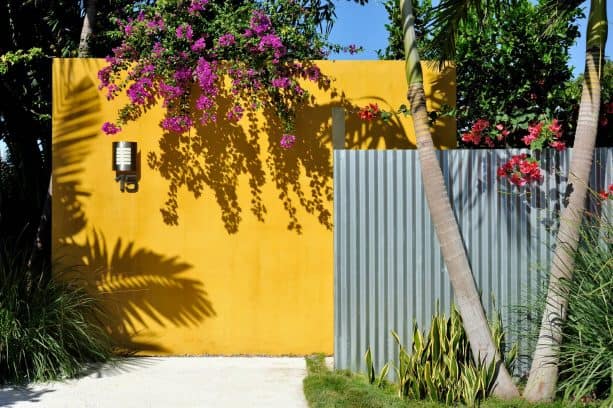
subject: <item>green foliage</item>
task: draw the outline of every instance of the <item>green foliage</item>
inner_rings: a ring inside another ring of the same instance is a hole
[[[436,401],[450,405],[462,402],[469,406],[474,406],[487,397],[490,393],[496,377],[496,363],[486,364],[479,359],[475,364],[458,310],[453,307],[449,318],[439,313],[433,316],[428,334],[423,333],[414,322],[412,345],[410,353],[403,345],[397,333],[391,332],[399,349],[398,361],[395,366],[398,395],[407,399]],[[499,312],[491,324],[492,335],[498,349],[505,349],[503,329]],[[373,365],[370,347],[365,356],[370,384],[375,383],[375,369]],[[504,365],[512,366],[518,349],[514,345],[505,358]],[[384,366],[385,373],[379,376],[378,385],[383,382],[387,372]]]
[[[366,377],[343,370],[330,370],[324,365],[324,355],[314,355],[306,358],[307,369],[308,373],[303,382],[303,390],[308,403],[311,408],[407,408],[411,407],[432,408],[438,408],[448,406],[442,403],[431,401],[419,401],[399,398],[394,388],[390,384],[385,384],[381,387],[375,387],[369,384]],[[481,403],[481,408],[561,408],[567,405],[562,402],[531,404],[522,400],[506,401],[500,401],[489,398]]]
[[[107,361],[111,355],[111,349],[107,334],[98,322],[97,318],[100,314],[97,301],[74,283],[39,278],[33,281],[28,269],[29,251],[17,251],[14,244],[0,243],[0,384],[52,380],[73,376],[82,371],[87,363]]]
[[[369,347],[365,355],[366,364],[367,368],[367,374],[368,380],[370,384],[376,384],[380,388],[385,386],[388,373],[390,366],[387,362],[382,368],[378,376],[376,374],[372,358],[371,348]]]
[[[575,252],[575,264],[572,281],[564,281],[561,289],[568,299],[567,319],[563,327],[563,338],[560,350],[560,368],[559,390],[567,405],[573,402],[590,401],[603,406],[609,406],[613,401],[611,395],[613,368],[610,363],[613,359],[613,328],[611,321],[613,308],[613,225],[606,215],[586,213],[586,221],[582,227],[579,249]],[[543,279],[543,285],[536,291],[537,295],[526,298],[523,304],[514,306],[513,311],[515,322],[511,328],[513,334],[527,354],[519,356],[523,366],[529,367],[538,337],[546,297],[538,295],[547,292],[547,280]],[[604,206],[603,213],[608,209]]]
[[[500,123],[511,129],[512,133],[509,140],[511,145],[524,146],[520,139],[524,134],[530,122],[543,115],[560,119],[566,127],[566,134],[574,132],[572,116],[577,100],[569,97],[566,90],[572,75],[568,65],[569,56],[568,51],[579,35],[575,19],[581,14],[576,9],[570,19],[550,27],[548,17],[541,4],[534,5],[528,0],[519,0],[513,7],[501,8],[495,13],[487,13],[483,19],[478,18],[475,12],[470,12],[466,22],[458,26],[455,59],[457,78],[457,126],[459,135],[467,131],[478,118],[488,119],[494,125]],[[431,26],[435,15],[429,1],[423,1],[416,6],[417,32],[429,32],[419,37],[418,46],[423,60],[438,59],[442,52],[443,45],[432,42],[438,28]],[[380,56],[386,59],[403,59],[401,22],[399,15],[398,0],[387,0],[386,5],[391,23],[387,29],[390,35],[388,47]],[[550,32],[549,36],[542,35],[547,28]]]
[[[32,62],[36,58],[43,56],[42,48],[35,47],[28,50],[18,50],[14,52],[8,52],[0,56],[0,74],[6,74],[10,67],[22,63],[28,63]]]
[[[563,327],[563,340],[560,349],[560,389],[566,401],[578,401],[584,399],[595,399],[607,400],[609,404],[613,404],[613,306],[613,225],[605,215],[592,220],[591,224],[585,225],[582,231],[580,246],[575,255],[575,267],[572,281],[564,281],[563,289],[568,295],[569,302],[568,317]]]
[[[380,59],[387,60],[405,60],[404,51],[402,23],[401,14],[399,6],[399,0],[385,0],[383,4],[388,15],[389,23],[384,25],[388,33],[388,46],[383,50],[377,50],[377,54]],[[438,54],[429,50],[425,47],[431,39],[426,28],[430,23],[434,13],[431,0],[412,0],[413,10],[416,17],[415,26],[415,31],[421,58],[425,60],[438,58]]]
[[[398,398],[390,386],[377,387],[370,385],[365,377],[354,374],[348,371],[330,371],[325,365],[323,355],[314,355],[306,358],[308,375],[303,382],[304,393],[310,408],[364,408],[368,407],[377,408],[401,408],[413,406],[410,402]],[[429,404],[420,404],[418,406],[432,406]]]
[[[5,0],[0,3],[0,96],[0,144],[7,149],[7,155],[2,157],[11,170],[10,175],[1,179],[4,186],[0,188],[0,235],[5,236],[15,236],[22,232],[24,225],[28,225],[23,242],[32,242],[46,197],[51,169],[51,57],[76,57],[82,22],[81,9],[78,0],[60,0],[49,2],[37,1]],[[115,0],[111,2],[97,2],[98,14],[96,27],[102,31],[110,26],[109,19],[117,8],[132,2],[125,0]],[[105,56],[116,43],[97,46],[97,52],[93,56]]]
[[[549,27],[547,17],[538,5],[522,0],[513,7],[502,12],[497,18],[489,17],[480,25],[474,18],[460,27],[457,44],[457,80],[458,130],[467,129],[476,118],[488,118],[494,123],[510,124],[513,131],[525,130],[531,121],[543,114],[549,117],[556,117],[568,126],[567,131],[574,130],[569,121],[575,101],[565,98],[566,83],[571,79],[571,69],[567,66],[569,58],[568,50],[578,36],[578,30],[573,20],[557,27]],[[542,34],[548,27],[554,32],[549,36],[543,38]],[[517,139],[517,146],[524,145]]]

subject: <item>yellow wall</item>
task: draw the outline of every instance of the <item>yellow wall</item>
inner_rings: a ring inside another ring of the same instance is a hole
[[[333,286],[332,179],[330,129],[331,106],[344,106],[347,110],[347,146],[351,148],[410,148],[415,146],[409,119],[394,117],[389,124],[360,122],[354,111],[372,101],[384,109],[396,108],[406,101],[402,62],[360,61],[324,61],[317,64],[333,80],[331,90],[312,89],[317,105],[303,108],[297,118],[298,145],[289,151],[278,148],[279,126],[270,115],[259,115],[256,128],[245,119],[238,126],[224,125],[205,127],[184,136],[164,135],[158,125],[163,115],[161,107],[154,107],[136,123],[125,126],[123,132],[110,138],[99,131],[103,122],[112,121],[125,98],[108,102],[97,88],[97,72],[105,63],[101,59],[55,59],[53,66],[53,249],[58,272],[68,266],[87,284],[103,293],[106,304],[109,331],[121,346],[147,354],[301,354],[333,351]],[[111,168],[111,142],[117,140],[138,141],[140,156],[140,190],[136,193],[121,193]],[[455,104],[454,71],[437,76],[426,70],[426,91],[434,107],[441,102]],[[436,128],[436,143],[442,147],[455,147],[454,122],[448,119]],[[169,191],[176,191],[176,205],[165,205]]]

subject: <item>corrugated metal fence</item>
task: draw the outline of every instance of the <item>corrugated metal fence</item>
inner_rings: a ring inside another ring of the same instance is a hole
[[[423,189],[417,151],[411,150],[334,150],[335,336],[335,367],[362,371],[364,367],[363,355],[368,347],[372,348],[377,368],[398,356],[390,331],[396,330],[409,347],[413,319],[423,328],[428,324],[439,300],[441,310],[447,311],[454,298],[429,213]],[[442,151],[438,153],[452,203],[469,255],[474,275],[488,311],[493,309],[493,299],[507,321],[511,317],[508,305],[519,305],[528,295],[533,297],[550,262],[557,213],[561,207],[571,151],[559,153],[549,150],[542,155],[541,163],[547,174],[542,184],[530,194],[520,194],[506,183],[496,180],[496,169],[512,155],[519,154],[519,150],[458,150]],[[599,190],[613,182],[613,149],[597,149],[590,185]]]

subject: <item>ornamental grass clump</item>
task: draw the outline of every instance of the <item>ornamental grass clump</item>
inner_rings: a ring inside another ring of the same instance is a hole
[[[108,361],[111,356],[111,346],[108,335],[99,323],[100,312],[97,300],[80,287],[74,283],[53,278],[45,278],[48,274],[33,276],[27,263],[30,258],[29,251],[18,250],[15,246],[0,242],[0,384],[55,380],[74,376],[78,374],[90,363]]]
[[[560,383],[559,389],[566,401],[579,402],[595,399],[605,401],[604,406],[613,406],[613,225],[606,215],[589,217],[591,222],[583,227],[580,245],[575,256],[575,265],[572,281],[564,281],[563,290],[567,291],[569,297],[568,316],[563,328],[563,338],[560,350]],[[602,209],[604,215],[613,202],[602,202]]]

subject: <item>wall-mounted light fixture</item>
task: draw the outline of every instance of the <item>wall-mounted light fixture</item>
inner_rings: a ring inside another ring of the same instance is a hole
[[[130,142],[120,141],[118,142],[113,142],[113,169],[116,173],[115,181],[119,182],[121,192],[138,192],[137,157],[137,142]]]

